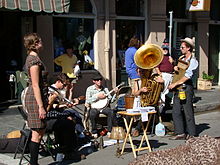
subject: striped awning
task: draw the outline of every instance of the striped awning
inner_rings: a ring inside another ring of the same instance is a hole
[[[49,13],[55,12],[58,13],[67,13],[69,10],[70,0],[0,0],[0,8],[15,9],[19,9],[23,11],[30,11],[39,12],[43,11]]]

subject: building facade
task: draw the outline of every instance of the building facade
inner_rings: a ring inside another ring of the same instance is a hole
[[[177,4],[174,0],[162,1],[158,0],[83,0],[79,1],[65,0],[65,10],[61,11],[56,8],[52,5],[53,9],[47,10],[24,11],[20,6],[15,10],[8,9],[4,7],[0,9],[0,20],[2,25],[0,32],[0,43],[3,56],[1,63],[3,75],[7,77],[4,73],[16,70],[22,70],[26,54],[23,47],[22,38],[27,32],[36,32],[40,34],[44,43],[44,49],[41,55],[45,63],[50,74],[60,71],[60,68],[54,64],[53,59],[63,53],[65,43],[71,43],[77,56],[81,61],[82,77],[78,83],[76,95],[84,95],[86,87],[91,84],[90,80],[95,69],[99,71],[106,80],[106,85],[111,88],[123,81],[127,80],[124,64],[124,53],[127,47],[129,39],[134,35],[138,36],[142,43],[153,43],[161,46],[164,39],[169,37],[169,11],[173,11],[172,46],[179,50],[180,38],[190,37],[194,38],[196,43],[195,54],[199,61],[199,71],[197,77],[201,77],[203,70],[207,73],[215,75],[214,83],[219,85],[219,51],[220,47],[219,40],[220,36],[219,23],[220,17],[219,12],[219,2],[216,0],[211,1],[210,11],[189,12],[187,6],[191,1],[180,0]],[[84,55],[88,54],[94,63],[94,65],[90,65],[85,62]],[[14,61],[17,65],[12,65]]]

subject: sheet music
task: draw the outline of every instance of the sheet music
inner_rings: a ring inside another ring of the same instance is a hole
[[[141,118],[142,122],[144,122],[148,121],[148,112],[141,112]]]

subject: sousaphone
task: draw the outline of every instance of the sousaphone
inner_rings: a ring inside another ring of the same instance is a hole
[[[141,96],[141,106],[145,107],[146,106],[152,105],[156,105],[158,102],[163,85],[162,83],[159,83],[154,80],[156,75],[152,75],[152,72],[153,68],[160,64],[163,58],[163,51],[158,45],[152,44],[145,44],[139,48],[136,52],[135,57],[134,55],[134,60],[137,66],[143,69],[143,71],[141,77],[141,87],[146,87],[148,88],[148,92],[143,93],[142,91]]]

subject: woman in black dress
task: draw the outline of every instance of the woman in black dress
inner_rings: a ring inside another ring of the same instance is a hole
[[[48,101],[47,96],[47,85],[46,81],[47,73],[45,70],[45,66],[44,65],[39,57],[39,51],[40,51],[42,47],[42,43],[41,39],[38,34],[34,33],[31,33],[24,36],[24,45],[27,51],[27,56],[25,66],[28,76],[29,80],[29,84],[25,99],[25,105],[27,109],[28,113],[28,125],[31,129],[32,131],[32,135],[31,140],[29,144],[30,152],[31,157],[30,162],[31,165],[37,165],[38,163],[38,158],[39,148],[40,142],[44,134],[45,130],[46,124],[44,120],[46,116],[46,109]]]

